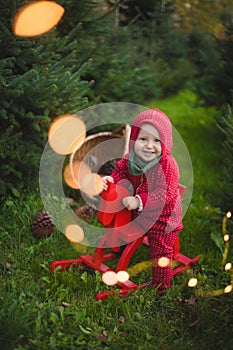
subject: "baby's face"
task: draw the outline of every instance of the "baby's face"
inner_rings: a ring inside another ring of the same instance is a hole
[[[136,141],[135,140],[134,149],[135,152],[143,161],[148,162],[152,161],[156,158],[161,155],[162,151],[161,143],[159,134],[157,130],[152,124],[148,123],[143,123],[142,125]]]

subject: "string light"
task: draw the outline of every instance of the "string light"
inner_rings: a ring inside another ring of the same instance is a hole
[[[224,234],[223,238],[224,240],[224,242],[228,242],[230,239],[230,235],[228,234]]]
[[[116,277],[118,282],[122,282],[123,283],[129,280],[129,275],[127,271],[119,271],[118,273],[117,271]]]
[[[222,225],[222,230],[223,236],[226,232],[227,224],[227,219],[231,218],[231,214],[232,215],[230,211],[229,210],[223,218]]]
[[[229,285],[224,288],[224,293],[227,293],[225,294],[232,292],[233,286],[231,285]]]
[[[162,257],[158,259],[158,266],[161,267],[167,267],[170,263],[170,259],[169,259],[166,257]]]
[[[113,271],[105,271],[107,272],[103,273],[102,277],[102,281],[107,285],[111,286],[117,284],[117,280],[116,273]]]
[[[142,272],[143,271],[148,269],[152,267],[152,261],[150,260],[146,261],[143,261],[132,266],[131,266],[127,269],[130,275],[130,276],[134,276]]]
[[[233,289],[233,278],[232,263],[230,262],[226,263],[228,255],[230,244],[230,235],[227,231],[227,220],[231,218],[232,214],[229,210],[223,218],[222,225],[222,229],[223,239],[225,243],[225,248],[223,253],[222,266],[224,266],[225,270],[226,271],[230,271],[231,279],[231,284],[227,285],[224,289],[220,289],[211,291],[212,290],[206,291],[196,290],[196,295],[201,296],[219,296],[219,295],[231,293]],[[188,287],[193,287],[193,283],[195,283],[191,281],[195,279],[190,279],[188,283]]]
[[[227,271],[232,269],[232,263],[227,263],[225,266],[225,270]]]
[[[210,296],[219,296],[223,294],[224,294],[224,289],[217,289],[219,290],[209,291],[204,291],[198,290],[196,291],[196,295],[201,297]]]
[[[191,278],[188,282],[188,287],[193,288],[197,286],[198,282],[197,278]]]
[[[102,275],[102,279],[105,284],[111,286],[117,284],[118,282],[120,283],[124,283],[128,281],[129,279],[129,275],[127,271],[125,271],[121,270],[123,271],[118,271],[117,273],[114,271],[107,271]]]

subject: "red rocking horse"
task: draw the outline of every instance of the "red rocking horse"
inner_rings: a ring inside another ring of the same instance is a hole
[[[103,192],[98,215],[98,219],[106,229],[103,236],[95,250],[93,255],[83,255],[76,259],[52,261],[50,268],[52,272],[58,267],[63,271],[69,268],[70,265],[80,266],[85,265],[103,274],[108,271],[114,270],[106,264],[106,262],[119,257],[115,272],[126,271],[128,267],[131,258],[142,243],[148,246],[148,239],[146,234],[139,226],[132,222],[127,226],[131,218],[131,212],[124,208],[122,204],[122,199],[129,194],[126,188],[113,184],[109,184],[108,190]],[[117,281],[120,289],[101,292],[96,295],[96,300],[102,300],[107,298],[109,294],[119,293],[119,296],[125,296],[129,293],[141,288],[148,286],[151,282],[146,282],[142,284],[137,284],[129,279],[124,282]],[[185,270],[189,269],[192,264],[197,262],[199,257],[190,258],[180,253],[180,242],[178,237],[175,243],[173,259],[176,266],[173,270],[172,276],[180,273]],[[179,184],[180,195],[184,195],[186,187]],[[121,254],[121,246],[124,245],[124,249]],[[110,253],[105,252],[110,248]]]

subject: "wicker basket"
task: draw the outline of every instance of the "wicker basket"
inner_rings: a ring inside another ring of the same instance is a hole
[[[91,168],[92,172],[99,172],[100,174],[100,169],[105,169],[103,167],[106,163],[113,162],[122,157],[126,153],[128,152],[128,144],[130,133],[131,127],[127,124],[112,132],[102,132],[88,136],[85,140],[82,146],[77,150],[73,152],[70,157],[70,163],[81,161],[88,165]]]

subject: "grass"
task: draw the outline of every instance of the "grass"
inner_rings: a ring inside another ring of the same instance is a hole
[[[0,348],[4,350],[36,349],[40,350],[69,349],[106,349],[187,350],[210,350],[214,349],[229,350],[233,349],[232,331],[231,327],[233,319],[233,293],[218,296],[208,295],[200,298],[194,290],[187,287],[187,281],[192,276],[196,276],[199,281],[197,289],[203,292],[217,290],[230,283],[230,273],[221,271],[221,251],[210,237],[211,230],[221,237],[221,222],[223,214],[218,206],[221,189],[221,140],[215,123],[216,110],[202,107],[191,92],[186,91],[164,101],[150,101],[149,105],[163,109],[171,118],[173,123],[187,145],[192,160],[194,175],[194,186],[192,199],[184,220],[184,229],[181,233],[181,251],[190,256],[200,255],[200,261],[190,270],[175,277],[171,288],[165,295],[158,297],[155,290],[151,288],[137,291],[125,299],[120,299],[115,295],[103,302],[95,302],[96,293],[109,289],[102,283],[101,276],[97,273],[90,273],[72,268],[66,272],[50,273],[49,268],[51,261],[59,259],[73,258],[82,253],[82,248],[77,252],[61,233],[57,232],[51,237],[39,240],[33,237],[30,232],[30,226],[35,215],[43,208],[38,190],[33,193],[21,193],[20,198],[8,198],[2,207],[0,215],[0,249],[1,253],[0,274]],[[148,258],[147,252],[142,246],[137,252],[135,259],[144,260]],[[147,280],[151,272],[147,270],[134,277],[140,282]],[[232,262],[232,251],[228,256]]]

